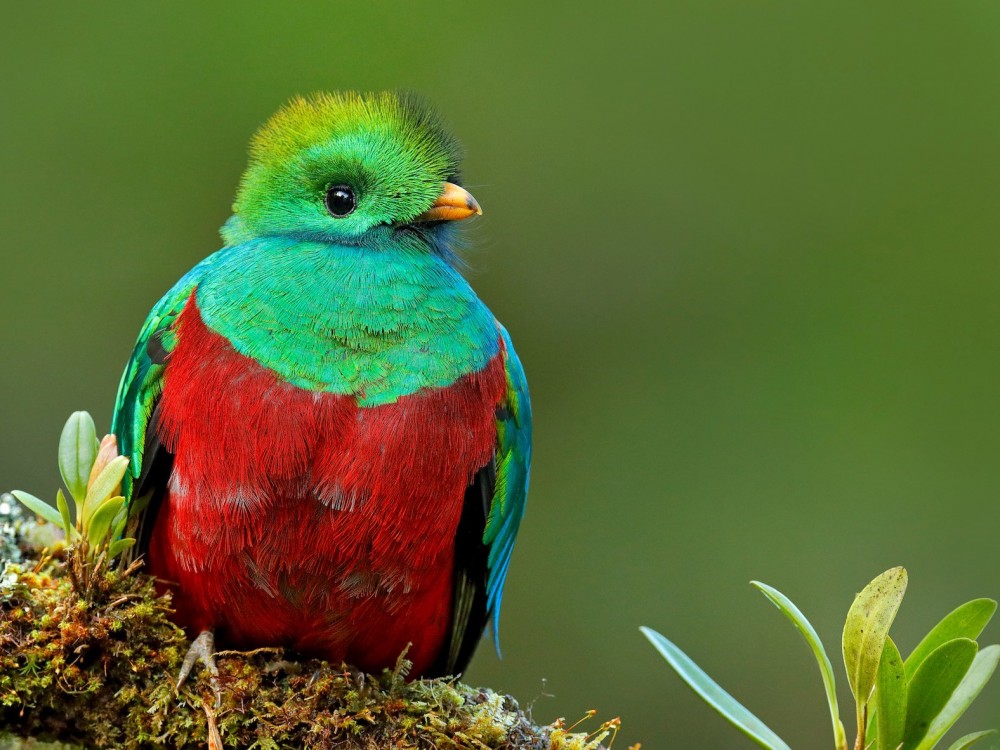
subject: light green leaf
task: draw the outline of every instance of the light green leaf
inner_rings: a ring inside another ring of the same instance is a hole
[[[763,723],[717,684],[683,652],[662,635],[647,627],[640,627],[641,631],[684,681],[707,703],[738,729],[760,745],[771,750],[790,750],[787,744]]]
[[[947,703],[932,722],[917,750],[931,750],[960,717],[976,698],[992,676],[1000,662],[1000,645],[992,645],[979,651],[961,682],[951,695]]]
[[[110,498],[120,484],[127,468],[129,458],[122,456],[118,456],[110,461],[96,478],[86,495],[82,517],[82,526],[87,527],[92,516],[100,506]]]
[[[59,442],[58,463],[63,480],[76,502],[82,504],[86,495],[89,475],[97,454],[98,444],[95,425],[91,416],[86,411],[77,411],[70,416],[63,429]]]
[[[843,633],[843,653],[850,686],[856,702],[856,717],[859,728],[864,724],[864,710],[874,686],[879,663],[889,629],[902,600],[907,584],[907,574],[903,567],[895,567],[877,577],[856,596],[848,613]]]
[[[907,693],[907,713],[904,743],[906,750],[925,746],[923,741],[928,734],[931,724],[947,704],[973,663],[978,650],[976,642],[964,637],[946,642],[933,651],[923,662],[909,683]]]
[[[23,491],[15,490],[9,494],[38,516],[51,523],[59,527],[62,527],[62,518],[58,510],[35,496]]]
[[[751,585],[755,587],[787,617],[800,632],[812,651],[820,669],[830,712],[837,750],[846,750],[847,746],[846,734],[839,713],[833,668],[820,639],[812,625],[795,604],[777,589],[757,581],[751,581]]]
[[[108,554],[109,559],[112,559],[116,557],[124,551],[132,547],[137,541],[133,538],[124,538],[112,542],[109,547]]]
[[[949,750],[965,750],[980,740],[995,734],[997,730],[987,730],[974,733],[968,734],[960,738],[950,746]]]
[[[924,638],[905,661],[907,679],[911,679],[924,659],[933,651],[945,642],[958,638],[976,639],[991,619],[997,608],[997,601],[984,598],[970,601],[957,608],[943,618]]]
[[[124,505],[124,497],[116,496],[106,500],[97,508],[89,522],[89,526],[86,530],[89,545],[93,549],[97,549],[107,540],[113,521]]]
[[[903,741],[907,714],[907,684],[902,659],[897,648],[891,638],[887,637],[879,665],[874,696],[878,745],[879,750],[896,750]]]
[[[57,489],[57,508],[60,514],[61,524],[64,530],[67,542],[80,536],[74,526],[71,518],[67,500],[61,489]]]

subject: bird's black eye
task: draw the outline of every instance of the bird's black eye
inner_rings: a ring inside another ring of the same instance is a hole
[[[329,188],[326,193],[325,198],[325,205],[329,213],[336,218],[341,218],[347,216],[355,210],[356,206],[356,198],[352,188],[345,185],[338,185]]]

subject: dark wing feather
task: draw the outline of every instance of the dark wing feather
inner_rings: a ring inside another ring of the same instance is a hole
[[[463,509],[456,536],[452,618],[449,636],[431,673],[435,676],[455,675],[464,671],[472,657],[488,620],[487,601],[487,588],[489,547],[482,540],[496,481],[495,464],[492,462],[478,471],[465,493]]]
[[[507,395],[496,414],[497,434],[497,450],[493,461],[478,471],[465,494],[463,511],[456,538],[452,621],[448,639],[432,672],[439,675],[455,675],[464,671],[472,657],[486,624],[492,615],[496,647],[499,654],[499,615],[503,588],[518,527],[524,512],[529,480],[531,445],[531,412],[525,375],[506,331],[500,328],[505,344]]]

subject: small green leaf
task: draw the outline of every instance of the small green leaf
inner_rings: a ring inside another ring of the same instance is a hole
[[[980,740],[995,734],[997,730],[987,730],[974,733],[968,734],[960,738],[950,746],[949,750],[965,750]]]
[[[972,665],[978,650],[976,642],[966,638],[960,638],[946,642],[933,651],[925,660],[909,682],[907,693],[907,711],[904,746],[907,750],[924,746],[923,741],[932,723],[944,708]]]
[[[110,537],[111,540],[116,540],[121,537],[128,519],[127,509],[124,504],[114,520],[111,530]]]
[[[123,506],[125,501],[121,495],[105,500],[94,512],[90,520],[89,527],[85,529],[90,547],[96,550],[107,541],[112,522]]]
[[[843,633],[843,653],[850,686],[856,702],[856,717],[859,728],[864,724],[864,710],[874,686],[878,668],[888,631],[901,603],[907,584],[907,574],[903,567],[895,567],[877,577],[856,596],[848,613]]]
[[[92,516],[100,506],[110,498],[120,484],[127,468],[128,458],[123,456],[119,456],[110,461],[97,477],[87,492],[82,515],[82,525],[87,527]]]
[[[751,581],[751,585],[755,587],[785,615],[800,632],[812,651],[820,669],[830,712],[837,750],[846,750],[847,746],[846,734],[839,713],[833,669],[819,636],[809,621],[790,599],[776,589],[758,581]]]
[[[887,637],[878,670],[874,698],[878,745],[879,750],[896,750],[903,740],[907,714],[907,684],[902,659],[897,648],[891,638]]]
[[[984,598],[970,601],[960,606],[944,617],[924,638],[916,647],[906,660],[905,665],[907,678],[911,679],[923,661],[933,651],[945,642],[958,638],[976,639],[991,619],[997,608],[997,601]]]
[[[790,750],[787,744],[763,723],[716,683],[684,653],[665,637],[650,628],[640,627],[641,631],[684,681],[707,703],[738,729],[761,746],[773,750]]]
[[[931,750],[960,717],[976,698],[992,676],[1000,662],[1000,645],[992,645],[979,651],[961,682],[951,695],[947,703],[932,722],[917,750]],[[923,668],[915,675],[915,679]]]
[[[15,490],[8,494],[10,494],[31,511],[45,520],[61,528],[62,526],[62,517],[57,509],[31,494],[23,491]]]
[[[57,508],[60,514],[61,524],[64,530],[67,542],[79,536],[72,522],[67,500],[61,489],[57,489]]]
[[[86,495],[89,475],[97,454],[98,444],[95,425],[91,416],[86,411],[78,411],[71,414],[64,427],[59,441],[58,464],[63,480],[76,502],[82,504]]]
[[[132,547],[137,541],[133,538],[124,538],[112,542],[109,547],[108,554],[109,559],[112,559],[116,557],[124,551]]]

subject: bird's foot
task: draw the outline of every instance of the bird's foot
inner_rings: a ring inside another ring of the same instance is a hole
[[[366,676],[365,672],[351,665],[345,665],[344,666],[346,673],[359,688],[364,688],[366,680]]]
[[[219,708],[221,704],[221,691],[218,678],[219,671],[215,661],[214,636],[213,631],[205,630],[200,633],[191,645],[182,664],[175,690],[180,690],[196,663],[200,661],[208,670],[211,676],[210,681],[215,697],[215,709]]]

